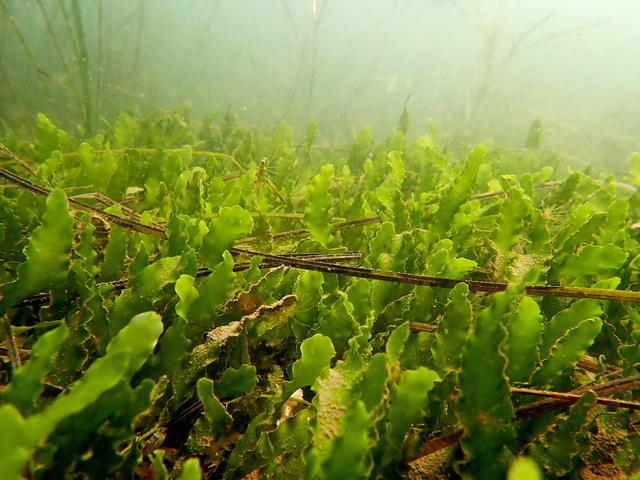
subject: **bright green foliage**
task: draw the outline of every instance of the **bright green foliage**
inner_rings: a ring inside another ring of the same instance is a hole
[[[437,365],[441,372],[445,372],[450,369],[457,370],[460,365],[463,349],[469,329],[471,325],[472,315],[472,309],[468,297],[469,293],[468,286],[463,283],[459,283],[449,294],[448,302],[443,317],[438,325],[435,344],[432,348],[433,361]]]
[[[549,356],[543,360],[541,365],[534,373],[531,379],[531,384],[540,386],[549,384],[563,372],[581,358],[592,344],[602,328],[602,320],[595,318],[590,318],[583,321],[576,326],[568,330],[565,335],[558,339],[551,348],[549,352]]]
[[[166,257],[144,268],[129,281],[131,287],[118,297],[114,303],[109,326],[111,335],[116,334],[126,323],[128,318],[153,307],[153,301],[160,297],[162,288],[168,284],[174,283],[179,276],[182,265],[180,257]]]
[[[201,480],[202,475],[200,467],[200,462],[198,458],[190,458],[184,462],[182,471],[177,480]]]
[[[33,230],[25,251],[26,261],[18,266],[16,281],[0,286],[0,317],[6,312],[17,302],[26,296],[59,286],[59,282],[63,282],[66,278],[70,263],[70,252],[73,233],[72,218],[68,210],[68,205],[66,197],[63,191],[55,188],[48,197],[42,225]]]
[[[389,358],[390,362],[394,362],[398,361],[399,357],[403,350],[406,342],[410,334],[409,325],[405,322],[394,330],[387,341],[386,348],[387,357]]]
[[[0,308],[3,336],[10,330],[14,342],[3,341],[0,394],[0,478],[125,478],[156,474],[160,479],[201,478],[200,461],[211,478],[297,479],[438,477],[540,479],[538,464],[550,476],[612,468],[630,475],[640,456],[635,414],[584,398],[570,410],[554,410],[522,419],[519,409],[534,398],[510,392],[510,387],[547,388],[564,392],[609,380],[612,369],[634,375],[640,361],[640,314],[632,303],[588,299],[526,296],[522,285],[537,284],[640,291],[637,220],[640,216],[640,198],[626,182],[640,186],[639,161],[632,154],[630,177],[617,178],[596,170],[569,172],[554,153],[541,149],[540,122],[532,123],[526,149],[486,146],[472,148],[430,124],[426,133],[414,140],[406,136],[409,116],[405,108],[397,129],[382,141],[374,140],[369,127],[357,134],[349,151],[315,143],[321,130],[312,123],[301,137],[283,122],[271,133],[239,127],[231,111],[193,131],[187,112],[152,119],[124,112],[108,130],[86,139],[80,130],[69,135],[39,115],[33,140],[0,124],[4,143],[37,172],[26,178],[53,190],[46,201],[21,188],[0,188]],[[382,281],[275,265],[234,251],[234,245],[281,255],[360,253],[348,265],[463,280],[495,281],[518,285],[501,294],[476,292],[464,282],[446,288]],[[112,198],[84,195],[75,198],[126,220],[154,227],[154,236],[82,211],[71,216],[65,197],[93,191]],[[462,431],[461,446],[437,451],[419,463],[408,461],[456,439]],[[9,157],[2,167],[21,173]]]
[[[332,451],[323,465],[323,478],[334,480],[350,479],[355,480],[366,476],[366,456],[370,447],[370,442],[368,434],[370,419],[363,402],[358,401],[353,408],[345,414],[342,428],[343,434],[334,442]]]
[[[523,192],[517,188],[510,188],[507,192],[505,201],[503,203],[501,211],[496,223],[497,227],[493,240],[496,245],[499,252],[503,255],[510,256],[512,248],[516,245],[520,234],[524,227],[524,219],[528,214],[527,206],[523,197]]]
[[[304,214],[304,222],[313,239],[325,246],[332,240],[330,222],[333,217],[333,210],[332,205],[333,199],[329,191],[330,182],[334,174],[334,170],[333,165],[329,164],[323,166],[320,171],[313,179],[310,185],[305,199],[306,203]]]
[[[318,305],[322,299],[324,278],[322,272],[306,271],[299,275],[294,286],[293,291],[298,298],[295,315],[292,321],[292,328],[297,339],[305,339],[309,330],[317,320]]]
[[[370,359],[369,363],[363,373],[362,383],[367,387],[363,389],[362,396],[366,406],[370,410],[376,407],[383,399],[385,393],[388,371],[387,373],[388,356],[382,353],[378,353]]]
[[[405,172],[404,165],[402,158],[399,152],[393,151],[389,153],[389,163],[391,170],[393,173],[394,179],[398,187],[401,187],[404,180],[404,176]]]
[[[383,467],[393,460],[402,458],[403,454],[402,446],[404,437],[412,424],[420,420],[423,410],[427,405],[428,392],[433,388],[435,382],[441,379],[434,371],[422,368],[402,372],[399,383],[392,388],[389,410],[387,414],[388,424],[385,439],[385,453],[381,463]]]
[[[540,349],[540,353],[544,358],[548,355],[552,346],[568,331],[586,319],[598,317],[602,314],[602,310],[598,302],[594,300],[582,299],[573,303],[567,308],[557,313],[545,326]]]
[[[242,335],[244,325],[240,322],[232,322],[232,323],[218,327],[210,331],[205,341],[194,348],[189,355],[181,369],[174,371],[173,376],[173,388],[177,399],[181,400],[186,391],[194,385],[199,378],[203,375],[206,368],[211,364],[219,360],[223,348],[234,342]]]
[[[164,456],[164,450],[157,449],[153,453],[153,458],[152,465],[153,469],[157,476],[158,480],[168,480],[168,473],[165,466],[163,462]]]
[[[148,312],[137,316],[112,340],[107,348],[107,354],[93,363],[69,392],[58,397],[47,407],[40,412],[25,418],[11,405],[6,404],[0,407],[0,419],[6,434],[3,438],[11,439],[11,444],[7,443],[0,452],[0,476],[8,480],[19,478],[22,466],[40,443],[46,439],[63,419],[81,410],[93,402],[103,393],[123,379],[130,378],[142,365],[152,351],[162,330],[161,319],[156,313]]]
[[[137,146],[137,138],[140,132],[140,126],[128,113],[124,112],[117,117],[113,130],[114,145],[118,147],[128,148]]]
[[[43,161],[49,157],[54,150],[66,151],[70,145],[70,140],[68,134],[54,125],[46,115],[39,113],[36,119],[36,127],[35,150],[36,155],[39,160]]]
[[[197,297],[192,290],[190,300],[186,302],[181,299],[186,297],[181,297],[180,309],[191,324],[189,327],[196,333],[201,333],[212,326],[211,318],[216,309],[224,302],[232,289],[235,276],[233,270],[234,262],[233,258],[229,252],[225,251],[222,255],[223,260],[214,267],[212,273],[201,281],[197,289]]]
[[[220,214],[209,223],[209,231],[203,238],[203,244],[200,252],[205,261],[210,268],[215,267],[222,259],[222,255],[224,251],[232,247],[234,241],[250,233],[253,228],[253,220],[249,212],[238,206],[232,207],[224,207],[220,210]]]
[[[114,225],[111,229],[109,235],[109,241],[105,249],[101,280],[104,281],[110,281],[118,279],[123,268],[123,263],[126,255],[127,237],[124,231],[120,226]]]
[[[346,294],[339,292],[338,297],[331,306],[331,309],[321,312],[318,321],[318,327],[320,332],[330,338],[334,346],[339,353],[346,349],[348,339],[352,337],[357,332],[358,324],[353,315],[354,308],[348,299]]]
[[[334,451],[335,443],[340,435],[347,435],[348,431],[342,430],[350,405],[353,401],[353,386],[356,382],[360,373],[358,366],[348,360],[336,362],[335,367],[321,373],[313,384],[313,389],[316,393],[313,402],[317,412],[312,439],[313,447],[306,458],[311,470],[314,470],[315,466],[330,461],[330,455]]]
[[[438,203],[438,209],[435,216],[432,227],[437,235],[443,235],[453,216],[464,202],[475,184],[479,169],[486,155],[486,148],[482,146],[476,146],[470,153],[464,168],[460,175],[455,179],[453,183]]]
[[[190,307],[199,296],[198,292],[194,285],[195,278],[191,276],[182,274],[175,284],[175,289],[176,293],[180,299],[175,308],[176,312],[181,318],[186,319],[188,318],[188,314]]]
[[[329,338],[320,334],[316,334],[302,342],[300,359],[293,363],[292,370],[292,374],[293,378],[292,383],[287,386],[287,390],[294,391],[298,388],[312,385],[315,380],[329,364],[329,362],[335,355],[335,351]]]
[[[543,327],[539,306],[534,300],[528,297],[523,297],[517,311],[511,318],[508,324],[508,337],[503,349],[508,359],[507,374],[511,382],[524,382],[529,378],[537,362],[539,356],[538,347],[541,341],[541,334]]]
[[[622,248],[615,245],[610,244],[605,246],[589,245],[584,247],[580,253],[569,257],[564,263],[560,271],[559,276],[567,278],[582,278],[593,275],[593,276],[612,274],[621,267],[627,256]]]
[[[483,479],[502,478],[506,473],[508,457],[507,445],[515,438],[515,432],[512,423],[514,412],[509,393],[507,379],[505,375],[506,360],[501,350],[501,346],[506,336],[505,328],[502,324],[502,317],[506,312],[510,298],[510,293],[494,294],[493,305],[480,313],[464,348],[460,384],[461,395],[458,404],[458,416],[466,434],[461,442],[464,451],[467,456],[467,462],[461,466],[461,472],[464,478]]]
[[[508,472],[507,480],[543,480],[542,472],[534,460],[528,457],[519,456],[513,460]]]

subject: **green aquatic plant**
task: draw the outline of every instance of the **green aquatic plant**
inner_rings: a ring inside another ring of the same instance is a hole
[[[356,135],[350,154],[316,148],[312,129],[300,145],[284,127],[272,137],[237,126],[231,115],[199,135],[184,127],[186,119],[177,113],[160,119],[124,114],[99,137],[76,138],[40,114],[32,143],[3,145],[7,160],[0,170],[3,183],[0,198],[0,306],[2,326],[0,417],[8,433],[0,450],[2,478],[88,476],[179,478],[388,478],[453,475],[474,479],[556,476],[606,468],[623,476],[639,465],[638,414],[639,240],[633,224],[640,213],[635,191],[619,188],[614,178],[551,171],[534,143],[524,153],[478,145],[458,160],[435,145],[436,132],[408,141],[402,127],[378,144],[366,130]],[[270,188],[256,189],[256,175],[268,151],[271,181],[282,199]],[[303,160],[308,169],[291,170]]]

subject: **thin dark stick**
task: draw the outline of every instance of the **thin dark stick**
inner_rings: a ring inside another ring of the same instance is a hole
[[[270,260],[301,269],[353,276],[355,277],[409,284],[445,288],[453,288],[460,283],[468,284],[470,291],[493,293],[506,291],[509,285],[505,283],[471,280],[451,279],[366,268],[340,265],[328,263],[308,261],[303,259],[293,259],[277,255],[272,255],[240,248],[234,246],[232,252],[254,256],[259,256],[266,260]],[[525,294],[532,296],[548,296],[574,298],[586,298],[621,301],[640,303],[640,292],[624,290],[615,290],[594,288],[530,285],[525,287]]]
[[[13,373],[21,367],[21,362],[17,346],[15,342],[15,338],[11,329],[11,325],[6,315],[4,315],[1,320],[1,324],[4,335],[7,340],[7,347],[12,369]]]
[[[125,219],[109,213],[104,212],[96,208],[81,202],[72,198],[68,198],[69,204],[76,209],[86,211],[102,218],[110,222],[139,232],[164,239],[168,239],[164,230],[156,227],[144,225],[140,223]],[[0,176],[19,186],[36,194],[46,197],[50,194],[51,190],[27,180],[5,169],[0,168]]]
[[[518,387],[511,387],[510,389],[511,393],[518,394],[565,400],[570,400],[576,402],[581,398],[581,395],[575,394],[544,390],[531,389]],[[599,404],[611,406],[618,408],[627,408],[635,410],[640,410],[640,403],[638,402],[621,400],[603,397],[597,397],[595,402]]]
[[[6,156],[12,160],[18,165],[22,168],[29,172],[30,174],[35,175],[35,171],[31,168],[27,162],[23,160],[12,152],[9,148],[7,148],[4,144],[0,143],[0,154]]]
[[[358,259],[362,256],[360,252],[346,252],[342,254],[287,254],[293,258],[302,258],[316,260],[349,261]],[[14,308],[47,304],[50,302],[50,294],[46,292],[41,293],[29,296],[13,306]],[[128,287],[128,278],[99,284],[100,285],[111,285],[116,292],[122,291]],[[233,268],[233,272],[240,272],[249,269],[251,265],[247,262],[236,263]],[[257,265],[259,269],[277,268],[282,265],[266,261]],[[196,277],[202,277],[210,275],[213,272],[208,268],[204,267],[197,270]]]
[[[75,32],[77,36],[78,54],[77,62],[80,75],[83,104],[83,112],[85,123],[85,127],[88,133],[92,133],[93,129],[93,110],[90,85],[89,72],[89,57],[84,30],[83,19],[78,0],[71,0],[71,9],[75,25]]]
[[[365,226],[380,223],[383,219],[379,216],[373,216],[341,222],[331,223],[331,229],[336,230],[359,226]],[[309,233],[307,229],[297,229],[278,233],[273,235],[273,240],[279,240],[306,235]],[[501,197],[505,195],[505,191],[493,191],[472,195],[469,199],[486,200]],[[557,181],[553,181],[534,186],[535,190],[541,190],[551,188],[558,186],[561,182]],[[236,242],[239,244],[247,244],[259,241],[259,237],[249,237]],[[433,204],[424,205],[425,210],[433,205]]]
[[[300,259],[295,259],[285,256],[268,254],[235,247],[229,250],[235,253],[261,257],[265,260],[302,269],[345,275],[362,278],[408,284],[445,288],[453,288],[460,283],[466,283],[471,291],[493,293],[506,291],[508,287],[507,283],[470,280],[452,279],[357,267]],[[525,294],[532,296],[548,296],[572,298],[586,298],[627,302],[640,303],[640,292],[625,290],[616,290],[596,288],[534,285],[525,286]],[[90,212],[108,221],[139,232],[164,239],[168,238],[164,229],[158,227],[148,226],[137,222],[112,215],[70,198],[69,202],[74,208]],[[0,168],[0,176],[28,190],[40,195],[49,196],[50,190],[29,181],[7,170]]]

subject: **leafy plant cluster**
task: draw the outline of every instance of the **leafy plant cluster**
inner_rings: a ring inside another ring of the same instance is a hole
[[[374,142],[367,128],[356,134],[349,150],[318,146],[313,123],[299,141],[285,124],[269,135],[237,125],[231,114],[191,128],[180,114],[151,119],[123,112],[111,128],[91,138],[75,138],[39,114],[33,140],[2,129],[3,179],[0,201],[0,314],[3,328],[0,457],[0,478],[264,478],[356,479],[367,478],[575,478],[579,475],[633,474],[640,463],[637,403],[640,315],[637,303],[638,278],[640,157],[633,155],[627,184],[609,176],[562,170],[553,154],[539,150],[531,135],[522,151],[481,144],[468,151],[449,143],[433,128],[413,142],[406,139],[407,116],[384,142]],[[531,295],[530,285],[562,285],[574,293],[539,287],[544,296]],[[455,280],[429,284],[424,278]],[[337,263],[356,260],[358,268]]]

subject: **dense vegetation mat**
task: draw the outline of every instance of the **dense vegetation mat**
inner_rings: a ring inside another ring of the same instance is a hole
[[[194,131],[180,114],[150,119],[123,112],[112,127],[93,137],[68,134],[39,114],[33,138],[4,126],[0,130],[0,360],[0,478],[276,478],[280,479],[437,478],[500,479],[573,478],[628,478],[640,465],[639,409],[640,301],[638,222],[640,215],[640,156],[632,155],[629,177],[620,179],[561,168],[554,155],[531,144],[519,151],[482,144],[468,150],[439,136],[435,129],[414,141],[406,140],[406,116],[386,141],[374,143],[367,128],[356,135],[349,150],[317,146],[313,123],[298,142],[285,124],[270,135],[238,126],[229,114]]]

